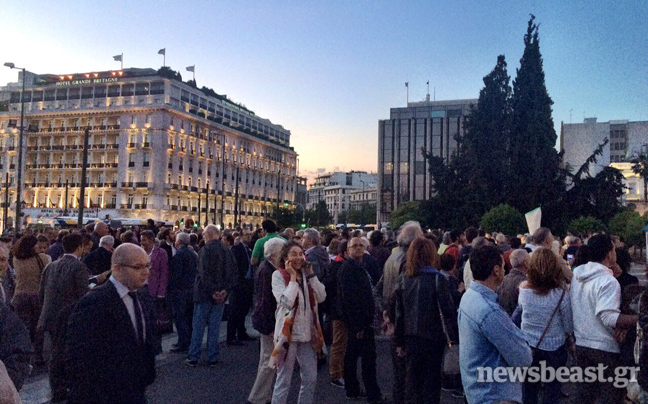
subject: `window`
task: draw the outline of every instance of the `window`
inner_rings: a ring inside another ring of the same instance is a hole
[[[128,167],[134,167],[135,165],[135,161],[136,157],[134,153],[131,153],[129,156],[129,162]]]
[[[143,167],[149,167],[150,165],[150,153],[144,153]]]
[[[132,207],[133,203],[133,194],[129,194],[128,197],[127,201],[127,205],[130,209]]]

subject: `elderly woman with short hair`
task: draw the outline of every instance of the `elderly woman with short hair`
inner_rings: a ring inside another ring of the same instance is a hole
[[[272,399],[273,381],[276,372],[275,368],[269,367],[270,356],[273,350],[273,340],[275,325],[276,300],[272,292],[272,276],[278,265],[282,248],[287,241],[279,237],[268,240],[264,245],[264,255],[265,259],[255,272],[254,279],[254,307],[252,317],[253,326],[260,334],[260,357],[256,379],[248,398],[248,402],[254,404],[266,404]]]

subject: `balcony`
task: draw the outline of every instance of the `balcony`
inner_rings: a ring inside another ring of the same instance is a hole
[[[148,188],[151,184],[152,183],[144,182],[136,182],[135,187],[138,188]]]
[[[188,207],[187,206],[183,206],[179,209],[183,211],[188,211]]]
[[[198,192],[198,188],[194,186],[192,186],[191,188],[190,186],[190,191],[193,192]]]
[[[104,209],[114,209],[116,208],[116,204],[106,204],[105,206],[104,204]]]
[[[51,147],[51,149],[56,151],[60,151],[65,149],[65,146],[63,145],[55,145]]]
[[[16,151],[17,149],[17,147],[15,146],[8,146],[7,149],[9,151]]]
[[[27,151],[34,151],[38,150],[38,146],[27,146]]]
[[[150,147],[150,142],[144,142],[143,145],[144,148],[150,148],[151,146]]]
[[[135,167],[135,163],[134,161],[130,161],[128,164],[128,167]]]
[[[40,146],[39,149],[40,150],[51,150],[51,146],[49,145],[42,145],[44,146]]]
[[[135,204],[135,209],[145,209],[147,208],[147,204]]]
[[[168,163],[168,169],[173,169],[173,164],[172,163]]]
[[[193,212],[197,212],[198,211],[197,207],[192,207],[191,210]]]
[[[135,148],[135,143],[133,142],[129,142],[127,145],[128,148]]]
[[[170,210],[177,210],[178,208],[178,206],[176,205],[171,205],[170,208]]]
[[[176,190],[180,189],[179,188],[179,185],[177,184],[171,184],[171,189]]]
[[[120,204],[120,209],[131,209],[131,206],[128,204]]]
[[[134,187],[134,183],[132,182],[122,182],[121,185],[122,188],[132,188]]]
[[[117,186],[117,182],[112,182],[110,183],[105,183],[105,187],[107,187],[116,188]]]

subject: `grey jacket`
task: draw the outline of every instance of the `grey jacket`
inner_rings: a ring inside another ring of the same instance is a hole
[[[51,332],[55,331],[55,326],[59,313],[67,307],[77,303],[81,297],[85,295],[89,289],[89,274],[87,268],[81,261],[70,255],[64,255],[64,256],[46,266],[41,277],[40,292],[40,299],[43,308],[38,323],[38,327]]]
[[[236,272],[233,255],[230,250],[226,249],[219,240],[212,240],[200,249],[198,256],[198,272],[194,286],[194,301],[197,303],[213,302],[212,296],[214,292],[224,290],[230,292],[232,288],[236,283]]]

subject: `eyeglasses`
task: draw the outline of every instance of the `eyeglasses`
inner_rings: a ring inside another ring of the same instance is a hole
[[[350,248],[365,248],[365,245],[363,244],[358,244],[354,245],[351,245]]]
[[[151,268],[151,264],[149,263],[150,264],[136,266],[125,264],[119,264],[122,266],[131,268],[136,270],[137,271],[150,270]]]

